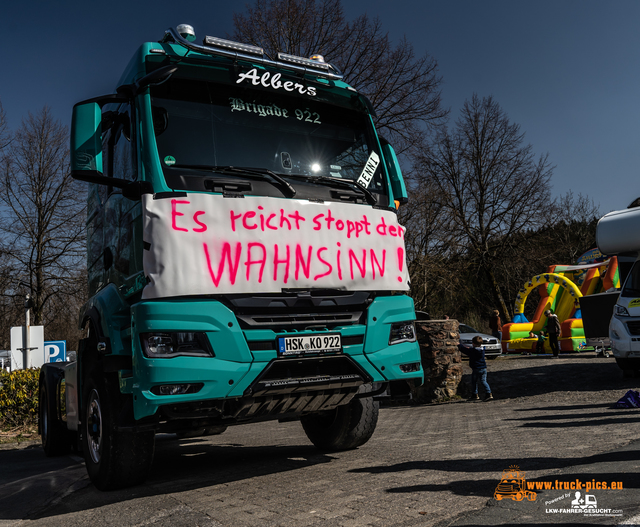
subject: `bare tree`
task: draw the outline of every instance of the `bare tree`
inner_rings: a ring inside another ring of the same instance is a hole
[[[4,210],[0,224],[8,265],[12,268],[13,289],[5,293],[20,297],[22,292],[30,292],[33,303],[33,324],[44,324],[56,316],[54,311],[46,309],[54,297],[59,302],[76,294],[81,286],[75,278],[78,268],[83,266],[84,244],[84,212],[85,208],[84,189],[71,178],[68,165],[68,134],[66,128],[52,118],[50,110],[46,107],[36,115],[29,114],[3,153],[0,168],[0,201]]]
[[[595,236],[596,226],[600,216],[599,208],[592,199],[587,196],[580,194],[576,196],[569,190],[565,195],[559,197],[555,204],[555,214],[552,219],[554,228],[550,236],[553,241],[554,252],[557,258],[562,258],[556,263],[575,263],[584,252],[595,247]]]
[[[421,148],[426,133],[442,124],[448,113],[441,106],[440,78],[436,60],[428,54],[416,58],[412,45],[404,39],[393,46],[379,19],[370,20],[365,13],[352,21],[345,20],[341,0],[256,0],[253,6],[246,6],[246,14],[234,14],[235,33],[234,39],[262,46],[271,55],[279,51],[300,56],[309,56],[316,53],[322,54],[345,74],[345,80],[369,98],[377,112],[376,123],[380,131],[394,146],[397,152],[402,153]]]
[[[10,141],[10,135],[8,131],[7,120],[6,122],[6,117],[1,100],[0,102],[0,153],[7,147]]]
[[[535,160],[531,145],[524,144],[524,135],[517,124],[511,123],[503,110],[492,97],[480,98],[476,95],[466,102],[452,131],[442,129],[433,145],[424,151],[420,166],[426,179],[438,189],[433,197],[451,218],[449,242],[457,245],[459,252],[466,254],[471,266],[475,268],[477,279],[487,279],[493,298],[508,321],[509,311],[493,267],[506,255],[516,235],[528,230],[538,230],[548,218],[551,204],[550,189],[551,168],[545,155]]]

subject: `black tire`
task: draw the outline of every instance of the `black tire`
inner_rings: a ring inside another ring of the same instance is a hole
[[[366,443],[374,433],[378,419],[379,403],[371,397],[354,399],[349,403],[332,410],[320,412],[302,416],[300,420],[307,437],[317,448],[327,451],[342,451],[356,448]],[[371,391],[371,385],[364,385],[367,387],[361,387],[361,392]]]
[[[47,457],[61,456],[67,454],[71,451],[72,443],[72,435],[66,427],[66,424],[58,418],[58,411],[56,398],[58,393],[58,384],[64,372],[60,370],[49,371],[48,367],[44,367],[41,372],[39,395],[39,428],[43,449]]]
[[[622,358],[616,357],[616,362],[622,370],[640,370],[640,358]]]
[[[97,372],[90,375],[84,390],[83,404],[82,445],[87,471],[92,482],[99,490],[112,490],[140,484],[146,479],[152,464],[154,452],[155,435],[153,431],[137,432],[118,428],[117,413],[122,407],[124,397],[120,393],[116,381]]]

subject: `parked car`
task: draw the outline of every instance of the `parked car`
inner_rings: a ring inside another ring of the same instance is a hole
[[[485,351],[485,357],[489,359],[494,359],[502,354],[502,348],[499,340],[491,335],[485,334],[478,331],[472,327],[465,324],[459,324],[460,342],[465,345],[471,346],[473,337],[478,335],[482,337]]]

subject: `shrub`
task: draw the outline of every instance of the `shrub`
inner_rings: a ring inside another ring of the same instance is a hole
[[[33,368],[26,370],[19,370],[8,373],[4,370],[0,375],[0,417],[0,429],[4,430],[20,428],[32,428],[37,426],[38,418],[38,408],[39,368]]]

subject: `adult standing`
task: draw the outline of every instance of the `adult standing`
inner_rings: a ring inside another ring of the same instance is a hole
[[[492,336],[497,337],[501,342],[502,338],[502,326],[501,321],[498,310],[493,310],[492,314],[489,321],[489,326],[492,332]]]
[[[556,314],[552,313],[551,310],[546,310],[545,314],[547,317],[547,334],[549,338],[549,342],[554,358],[558,358],[559,354],[559,350],[558,339],[561,333],[561,326],[558,318]]]

